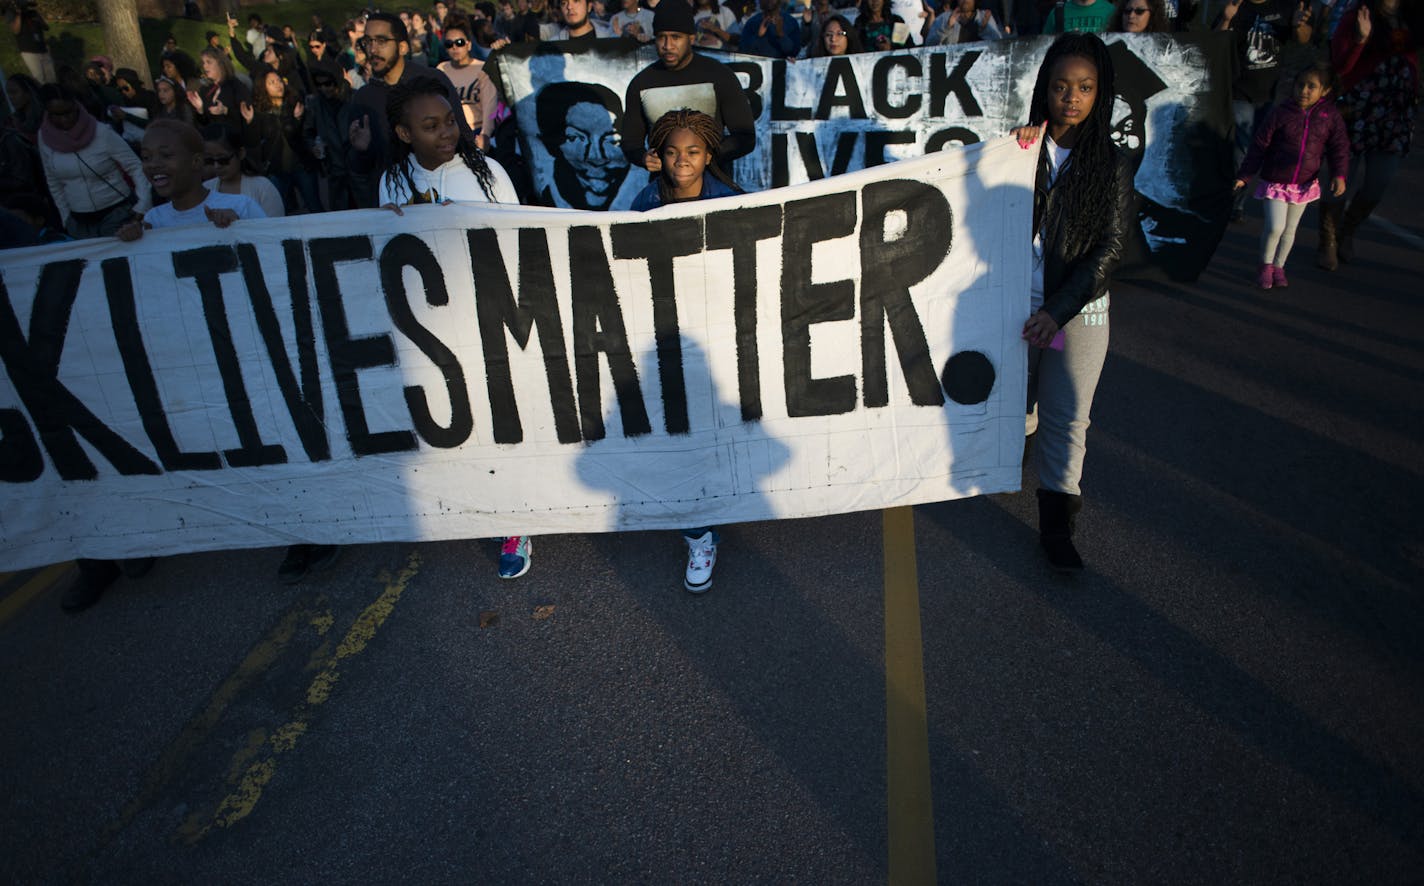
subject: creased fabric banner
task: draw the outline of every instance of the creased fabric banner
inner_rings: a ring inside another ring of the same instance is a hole
[[[474,205],[410,207],[403,218],[379,209],[154,231],[132,245],[110,239],[0,252],[0,549],[10,570],[81,556],[115,557],[312,542],[349,543],[685,527],[906,505],[1018,488],[1023,444],[1026,350],[1018,335],[1028,310],[1032,153],[1001,140],[788,189],[674,206],[643,214]]]
[[[806,182],[996,137],[1025,122],[1037,70],[1052,38],[1035,38],[789,61],[707,51],[737,72],[757,119],[757,150],[735,164],[736,181],[750,191]],[[1228,221],[1232,176],[1229,35],[1106,34],[1116,73],[1117,95],[1113,97],[1114,140],[1135,161],[1139,219],[1124,263],[1129,274],[1193,281],[1209,261]],[[567,44],[518,44],[501,51],[499,69],[505,94],[514,108],[534,195],[545,205],[597,209],[626,209],[648,178],[645,171],[628,165],[616,138],[628,81],[657,57],[651,47],[607,39],[573,49]]]

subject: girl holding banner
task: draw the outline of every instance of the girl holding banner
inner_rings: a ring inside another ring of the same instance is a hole
[[[392,146],[389,162],[379,184],[380,205],[402,215],[400,206],[431,203],[439,205],[461,202],[520,203],[513,184],[507,173],[494,159],[485,157],[459,126],[444,83],[426,78],[413,78],[391,89],[385,110],[391,131],[387,142]],[[518,578],[528,572],[532,559],[532,539],[522,535],[503,538],[498,574],[503,579]]]
[[[1038,437],[1040,542],[1051,564],[1059,570],[1080,570],[1084,564],[1072,541],[1075,514],[1082,508],[1079,488],[1091,405],[1108,346],[1108,283],[1121,258],[1133,196],[1132,171],[1126,158],[1117,152],[1111,141],[1114,80],[1112,63],[1101,38],[1072,32],[1055,40],[1041,65],[1030,104],[1030,125],[1014,130],[1022,148],[1032,147],[1044,133],[1034,196],[1032,311],[1021,336],[1030,344],[1027,433]]]

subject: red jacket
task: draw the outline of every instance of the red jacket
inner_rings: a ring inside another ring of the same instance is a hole
[[[1274,183],[1304,185],[1315,179],[1328,155],[1333,178],[1344,178],[1349,164],[1350,146],[1345,123],[1333,101],[1327,98],[1319,101],[1307,112],[1292,100],[1276,105],[1256,130],[1252,143],[1241,165],[1236,178],[1246,180],[1258,173],[1263,180]]]

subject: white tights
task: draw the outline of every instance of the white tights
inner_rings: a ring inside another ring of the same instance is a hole
[[[1288,256],[1293,246],[1298,224],[1308,204],[1291,204],[1279,200],[1267,199],[1263,201],[1265,220],[1261,244],[1261,264],[1270,264],[1283,269]]]

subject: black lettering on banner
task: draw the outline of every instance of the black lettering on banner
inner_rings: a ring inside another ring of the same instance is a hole
[[[76,439],[76,433],[82,435],[123,475],[160,474],[160,467],[99,420],[57,377],[67,328],[85,264],[83,260],[48,263],[41,271],[32,307],[28,342],[22,331],[7,289],[0,278],[0,359],[34,424],[40,440],[64,480],[95,479],[98,471]]]
[[[820,159],[814,132],[810,131],[798,131],[794,133],[796,138],[798,152],[805,168],[808,181],[815,181],[824,178],[825,174]]]
[[[846,375],[830,378],[812,378],[811,373],[810,327],[816,323],[852,319],[855,313],[855,287],[851,279],[812,284],[812,248],[814,243],[846,236],[854,231],[856,219],[856,195],[852,191],[795,201],[786,205],[782,244],[781,320],[784,356],[783,374],[788,415],[792,417],[845,414],[855,409],[856,385],[854,376]]]
[[[950,144],[968,145],[980,142],[980,137],[974,132],[966,128],[956,126],[937,131],[928,138],[925,149],[926,155],[943,149]]]
[[[788,186],[789,180],[788,137],[786,133],[772,133],[772,187],[775,188]]]
[[[476,292],[477,313],[486,369],[486,377],[495,443],[519,443],[523,436],[509,362],[506,328],[522,350],[528,347],[531,332],[537,328],[549,389],[557,439],[561,443],[578,443],[582,437],[575,402],[560,312],[554,287],[552,267],[544,232],[539,229],[519,229],[519,291],[517,304],[494,229],[470,229],[467,234]],[[573,268],[582,267],[577,261],[570,261]]]
[[[916,133],[907,131],[894,132],[873,131],[865,133],[865,153],[863,164],[865,168],[882,165],[890,161],[885,152],[886,147],[892,144],[914,144],[916,140]]]
[[[942,405],[944,401],[923,327],[910,295],[910,287],[929,276],[949,253],[952,237],[952,211],[942,190],[912,179],[871,182],[862,189],[862,223],[860,232],[861,290],[860,300],[863,396],[866,407],[881,407],[889,403],[884,332],[887,320],[912,401],[917,405]],[[906,227],[899,237],[886,238],[886,218],[896,210],[906,214]]]
[[[947,53],[937,53],[930,56],[930,107],[929,116],[937,118],[945,116],[947,99],[951,93],[955,96],[966,116],[983,116],[983,111],[967,81],[967,73],[981,55],[981,49],[965,52],[952,71],[946,73]]]
[[[353,453],[358,456],[415,450],[417,445],[414,433],[404,429],[371,433],[361,398],[357,370],[395,364],[394,346],[390,335],[384,334],[352,339],[336,271],[337,263],[372,260],[373,254],[372,242],[366,235],[312,239],[308,244],[317,296],[334,383]]]
[[[0,482],[17,483],[32,482],[42,475],[44,468],[43,454],[23,412],[17,408],[0,409]]]
[[[878,60],[873,68],[872,77],[872,103],[878,114],[887,119],[903,119],[913,116],[921,107],[921,96],[913,91],[908,94],[903,105],[891,104],[889,86],[891,74],[897,68],[904,70],[907,77],[919,78],[924,73],[917,57],[910,55],[889,55]]]
[[[237,254],[232,246],[216,245],[189,250],[171,255],[176,277],[193,277],[198,288],[204,315],[224,390],[240,444],[240,448],[224,450],[224,456],[230,466],[245,467],[287,463],[285,449],[279,444],[263,444],[244,381],[225,306],[220,275],[238,270]]]
[[[772,101],[771,120],[809,120],[812,116],[811,108],[788,107],[786,103],[786,93],[788,84],[787,71],[787,61],[779,59],[772,62]]]
[[[827,67],[825,79],[814,116],[818,120],[829,120],[833,109],[837,107],[846,107],[850,117],[856,119],[866,119],[867,115],[854,68],[850,58],[843,56],[830,57]]]
[[[748,84],[743,91],[749,102],[753,120],[760,118],[763,107],[761,93],[764,80],[763,70],[761,64],[754,62],[729,61],[722,63],[736,74],[745,74],[748,79]]]
[[[409,303],[404,282],[404,270],[408,267],[414,268],[420,277],[427,305],[447,306],[449,298],[442,270],[434,254],[423,240],[409,234],[400,234],[390,239],[382,250],[379,262],[381,282],[388,311],[396,328],[421,350],[436,366],[444,378],[451,406],[450,426],[440,425],[432,415],[425,389],[417,385],[407,385],[403,391],[416,431],[425,442],[437,448],[453,448],[467,441],[473,429],[473,415],[464,372],[455,354],[428,329],[419,323]]]
[[[218,470],[223,466],[217,451],[186,452],[179,449],[162,402],[153,370],[146,351],[138,318],[130,268],[126,259],[116,258],[103,261],[102,269],[115,339],[144,429],[166,470]]]
[[[586,441],[602,440],[606,434],[602,413],[598,354],[601,350],[606,356],[622,420],[624,437],[629,438],[650,433],[651,427],[607,258],[600,229],[586,225],[569,231],[571,259],[578,256],[577,271],[571,275],[573,312],[573,348],[582,434]]]
[[[740,408],[743,422],[761,419],[763,412],[761,399],[759,354],[757,342],[757,280],[756,265],[758,241],[778,237],[782,228],[782,213],[780,205],[741,208],[714,213],[705,217],[707,250],[731,249],[733,253],[734,318],[736,341]]]
[[[329,460],[331,456],[324,415],[324,401],[317,355],[303,240],[289,239],[283,242],[300,378],[300,385],[284,343],[273,300],[265,283],[256,249],[252,244],[239,243],[236,248],[239,262],[259,332],[263,339],[278,387],[308,460],[314,463]]]
[[[666,431],[670,434],[686,434],[689,430],[688,404],[684,374],[674,275],[674,258],[698,254],[704,250],[702,219],[695,217],[659,221],[619,224],[611,226],[611,238],[614,257],[618,259],[647,259],[651,287],[656,348]]]

